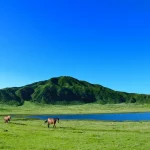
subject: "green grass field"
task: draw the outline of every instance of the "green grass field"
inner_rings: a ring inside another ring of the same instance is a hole
[[[141,112],[150,111],[150,104],[123,104],[125,103],[119,104],[108,104],[104,105],[91,103],[90,104],[76,105],[57,105],[37,104],[29,102],[25,102],[24,105],[20,106],[16,106],[0,105],[0,112],[1,116],[3,114],[70,114],[83,113],[81,114],[88,113],[107,113],[132,112]]]
[[[130,112],[142,112],[150,110],[150,105],[131,105],[127,104],[109,105],[88,104],[84,105],[66,106],[52,106],[44,105],[42,106],[29,103],[24,104],[26,105],[20,107],[1,105],[0,108],[0,149],[4,149],[27,150],[31,149],[50,150],[112,150],[149,150],[150,146],[150,122],[115,122],[93,121],[71,121],[59,120],[61,121],[55,125],[58,126],[54,129],[52,127],[48,128],[46,123],[45,125],[43,120],[37,120],[17,118],[13,118],[9,124],[5,124],[3,120],[3,115],[8,114],[51,114],[81,113],[95,113]]]

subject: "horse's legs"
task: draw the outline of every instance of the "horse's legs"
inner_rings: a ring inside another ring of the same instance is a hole
[[[54,122],[54,126],[56,129],[56,119]]]
[[[55,122],[53,127],[56,128],[56,124]]]
[[[48,122],[48,129],[50,125]]]

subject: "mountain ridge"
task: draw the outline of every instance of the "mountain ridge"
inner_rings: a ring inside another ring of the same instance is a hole
[[[83,103],[98,103],[102,104],[113,103],[150,103],[150,95],[144,94],[130,93],[118,91],[108,88],[98,84],[93,84],[89,82],[83,80],[79,80],[73,77],[69,76],[61,76],[57,77],[54,77],[47,80],[36,82],[19,87],[15,87],[7,88],[0,89],[0,103],[3,103],[13,105],[23,105],[24,101],[30,101],[38,103],[51,104],[64,104]]]

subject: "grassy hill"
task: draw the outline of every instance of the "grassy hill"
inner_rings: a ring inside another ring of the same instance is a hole
[[[0,90],[0,103],[3,103],[13,105],[21,105],[26,101],[36,102],[40,103],[49,104],[73,104],[78,103],[76,104],[85,103],[99,103],[104,104],[111,103],[150,103],[150,95],[138,94],[132,93],[128,93],[116,91],[113,90],[96,84],[92,84],[85,81],[81,81],[69,76],[60,76],[62,77],[58,77],[52,78],[48,80],[38,82],[28,85],[20,87],[5,88]]]

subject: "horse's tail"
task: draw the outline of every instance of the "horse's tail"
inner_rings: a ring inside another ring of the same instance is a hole
[[[48,120],[45,120],[45,124],[47,121]]]

